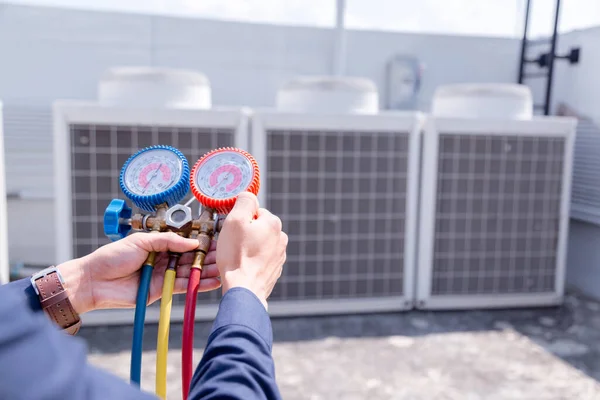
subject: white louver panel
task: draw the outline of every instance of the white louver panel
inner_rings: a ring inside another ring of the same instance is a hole
[[[575,144],[573,170],[572,198],[571,213],[572,218],[600,225],[600,126],[589,119],[579,119]]]
[[[4,104],[4,127],[6,160],[7,190],[9,197],[17,197],[25,199],[53,199],[53,156],[52,133],[52,111],[50,105],[42,106],[15,104]]]
[[[260,202],[281,218],[290,239],[283,275],[271,295],[272,312],[288,315],[404,309],[412,308],[414,255],[419,148],[420,117],[416,113],[367,115],[346,114],[326,115],[264,111],[253,115],[252,150],[262,168]]]
[[[565,118],[524,121],[496,120],[440,119],[429,118],[424,136],[419,248],[418,308],[455,308],[525,306],[561,303],[563,294],[574,127],[574,120]]]

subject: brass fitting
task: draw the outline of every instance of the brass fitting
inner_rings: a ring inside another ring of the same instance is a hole
[[[139,213],[132,216],[131,221],[131,225],[133,230],[142,231],[156,231],[161,232],[167,230],[166,219],[166,213],[168,209],[167,204],[162,204],[157,206],[155,214],[141,214]]]
[[[207,252],[208,253],[214,233],[215,226],[213,214],[214,216],[214,211],[210,209],[203,209],[203,211],[198,219],[193,221],[192,224],[194,235],[198,242],[198,247],[195,254],[194,260],[192,264],[192,268],[202,269]]]
[[[166,224],[166,218],[165,218],[168,208],[167,204],[162,204],[156,207],[156,215],[150,226],[149,224],[149,226],[152,231],[163,231]]]
[[[172,231],[184,237],[194,238],[198,240],[198,245],[193,262],[192,267],[202,269],[203,264],[210,247],[213,237],[220,232],[225,219],[214,219],[215,211],[211,209],[204,208],[199,217],[190,221],[179,227],[169,225],[167,220],[169,208],[166,204],[162,204],[156,208],[155,214],[136,214],[132,216],[131,221],[132,228],[139,231],[156,232]]]

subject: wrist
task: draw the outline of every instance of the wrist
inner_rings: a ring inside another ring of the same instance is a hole
[[[268,308],[268,304],[265,296],[261,295],[261,291],[258,290],[249,283],[241,280],[229,280],[225,278],[222,278],[222,295],[224,295],[230,290],[236,288],[243,288],[248,290],[254,294],[263,305],[266,311]]]
[[[57,266],[64,280],[64,287],[68,294],[68,297],[75,311],[80,315],[94,309],[94,305],[92,283],[89,273],[89,268],[86,267],[86,258],[80,258],[63,263]]]

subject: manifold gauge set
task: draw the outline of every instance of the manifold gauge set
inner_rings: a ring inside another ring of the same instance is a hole
[[[193,342],[196,301],[203,264],[213,239],[220,229],[223,220],[234,206],[238,194],[245,191],[258,194],[260,183],[259,168],[253,156],[243,150],[235,148],[221,148],[208,152],[196,162],[190,171],[188,160],[179,150],[170,146],[158,145],[142,149],[131,156],[122,167],[119,178],[120,188],[127,199],[141,211],[135,214],[125,200],[113,199],[104,212],[104,233],[113,241],[120,240],[133,231],[142,231],[154,234],[171,231],[183,236],[199,240],[190,272],[185,304],[182,344],[182,399],[187,399],[193,371]],[[181,254],[170,252],[165,273],[160,304],[156,365],[156,394],[165,400],[167,381],[167,356],[172,299],[177,268]],[[150,253],[142,266],[135,307],[130,376],[131,383],[139,387],[141,381],[142,343],[147,302],[156,257],[156,253]],[[189,204],[196,199],[201,205],[199,215],[193,216]],[[185,204],[180,204],[190,189],[193,194],[192,200]]]

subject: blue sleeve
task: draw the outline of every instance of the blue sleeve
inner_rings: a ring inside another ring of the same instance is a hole
[[[242,399],[246,400],[265,399],[280,399],[281,397],[276,383],[274,363],[271,352],[273,339],[270,318],[263,305],[253,293],[244,288],[233,288],[223,296],[203,357],[192,379],[189,400],[224,399]]]
[[[87,363],[87,348],[84,341],[60,331],[47,317],[41,308],[29,280],[26,279],[0,286],[0,399],[23,400],[42,400],[75,399],[90,400],[103,399],[121,399],[148,400],[156,398],[139,390],[120,379],[92,366]]]

